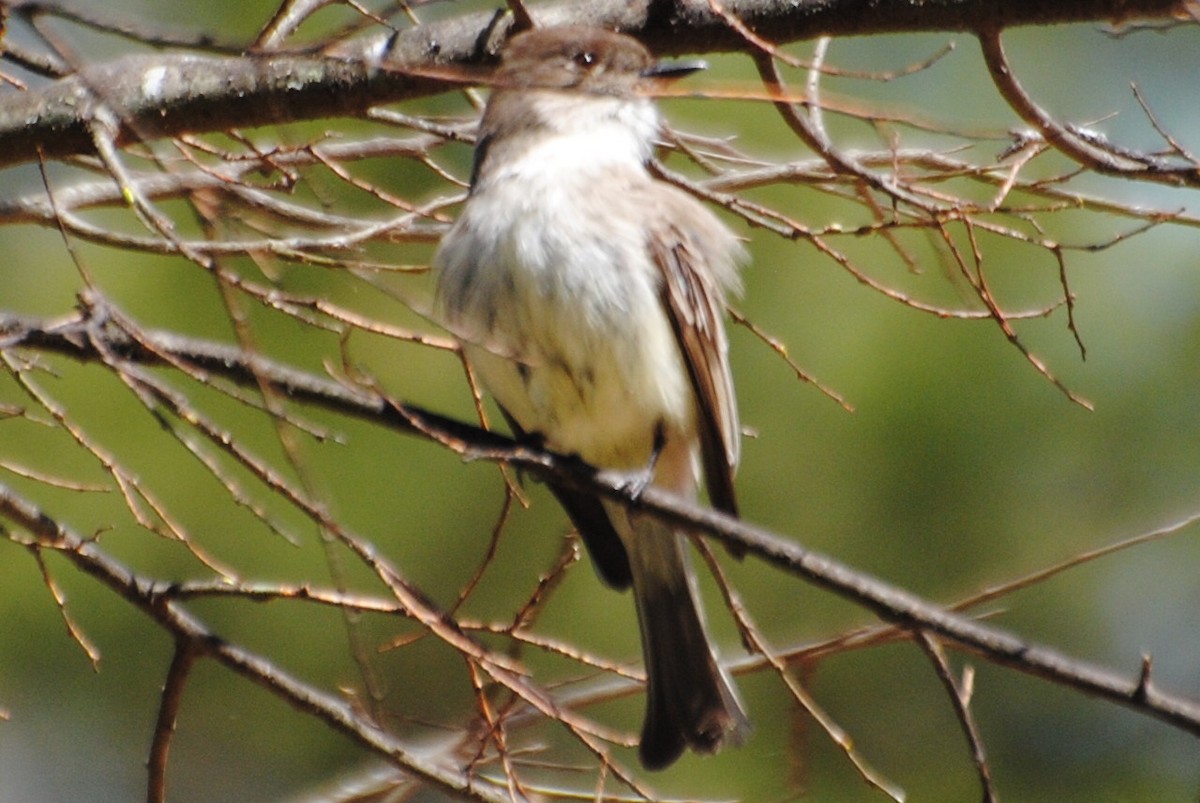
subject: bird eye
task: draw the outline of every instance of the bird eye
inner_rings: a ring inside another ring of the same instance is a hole
[[[595,63],[596,59],[595,53],[591,51],[584,51],[579,53],[574,57],[577,64],[583,67],[590,67]]]

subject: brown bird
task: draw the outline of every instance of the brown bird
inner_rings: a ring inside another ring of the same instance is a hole
[[[599,467],[621,471],[693,500],[702,474],[712,505],[736,515],[733,475],[739,453],[739,426],[723,323],[725,295],[738,288],[737,265],[744,253],[736,236],[703,204],[648,172],[661,119],[647,92],[657,83],[701,69],[697,62],[659,63],[633,38],[596,29],[562,28],[519,33],[507,44],[480,127],[469,198],[435,256],[440,304],[448,327],[462,339],[470,362],[517,432]],[[584,539],[601,579],[617,590],[633,586],[648,681],[646,716],[639,749],[643,766],[655,770],[673,763],[686,747],[705,754],[742,741],[749,725],[737,695],[708,642],[684,534],[643,513],[554,484],[550,486]]]

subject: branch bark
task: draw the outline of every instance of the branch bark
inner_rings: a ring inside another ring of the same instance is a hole
[[[396,403],[368,390],[359,391],[228,346],[178,335],[139,330],[135,339],[113,318],[93,317],[87,307],[69,319],[47,322],[0,316],[0,349],[29,348],[63,354],[84,362],[101,361],[114,355],[132,362],[158,364],[166,359],[195,366],[251,388],[269,384],[276,392],[295,401],[317,405],[441,443],[468,458],[502,461],[539,478],[618,500],[630,506],[649,511],[692,531],[708,534],[874,612],[879,618],[917,632],[933,633],[994,662],[1126,707],[1200,736],[1200,702],[1160,691],[1145,672],[1133,678],[1074,658],[951,611],[772,532],[650,487],[633,492],[622,476],[601,472],[575,460],[409,405]]]
[[[411,747],[362,715],[355,706],[300,680],[263,657],[221,637],[179,602],[169,598],[165,587],[139,575],[101,550],[96,543],[51,517],[0,482],[0,515],[29,532],[38,548],[53,549],[146,614],[183,645],[189,662],[198,657],[210,657],[234,672],[282,697],[298,710],[318,716],[366,748],[385,757],[433,787],[463,799],[503,803],[511,798],[483,787],[466,772],[448,769],[417,753]],[[160,722],[155,733],[164,733],[164,725]]]
[[[254,53],[239,57],[188,54],[128,57],[105,64],[85,66],[72,75],[37,89],[0,95],[0,166],[89,153],[97,136],[107,136],[119,144],[171,136],[357,114],[371,106],[447,91],[455,82],[420,72],[489,65],[512,20],[490,14],[472,14],[403,30],[392,37],[372,36],[348,42],[321,54]],[[983,31],[1019,26],[1095,21],[1118,23],[1133,18],[1170,18],[1182,10],[1183,0],[1005,0],[944,0],[916,3],[906,0],[722,0],[636,1],[586,0],[538,8],[535,16],[540,25],[590,24],[621,30],[636,36],[659,53],[750,51],[754,48],[713,7],[735,14],[760,36],[779,44],[824,35],[860,35],[912,31]]]

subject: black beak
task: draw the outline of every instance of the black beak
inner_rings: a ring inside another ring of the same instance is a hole
[[[641,72],[642,77],[672,80],[680,78],[698,71],[707,69],[707,63],[702,60],[696,59],[692,60],[682,60],[657,62]]]

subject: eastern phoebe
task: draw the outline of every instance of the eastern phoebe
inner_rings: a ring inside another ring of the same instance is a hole
[[[463,340],[467,357],[519,436],[539,437],[547,447],[604,468],[624,471],[692,500],[702,472],[712,505],[735,515],[733,476],[739,453],[739,426],[722,318],[726,293],[738,288],[737,265],[744,252],[736,236],[703,204],[648,172],[661,120],[647,93],[656,83],[701,69],[702,63],[656,63],[641,44],[626,36],[586,27],[528,31],[513,37],[504,49],[478,135],[469,198],[434,258],[440,302],[448,327]],[[647,769],[666,768],[686,747],[708,753],[741,741],[749,725],[740,702],[708,643],[684,535],[642,513],[566,488],[550,485],[588,546],[599,575],[611,587],[634,590],[648,680],[646,714],[639,755]]]

